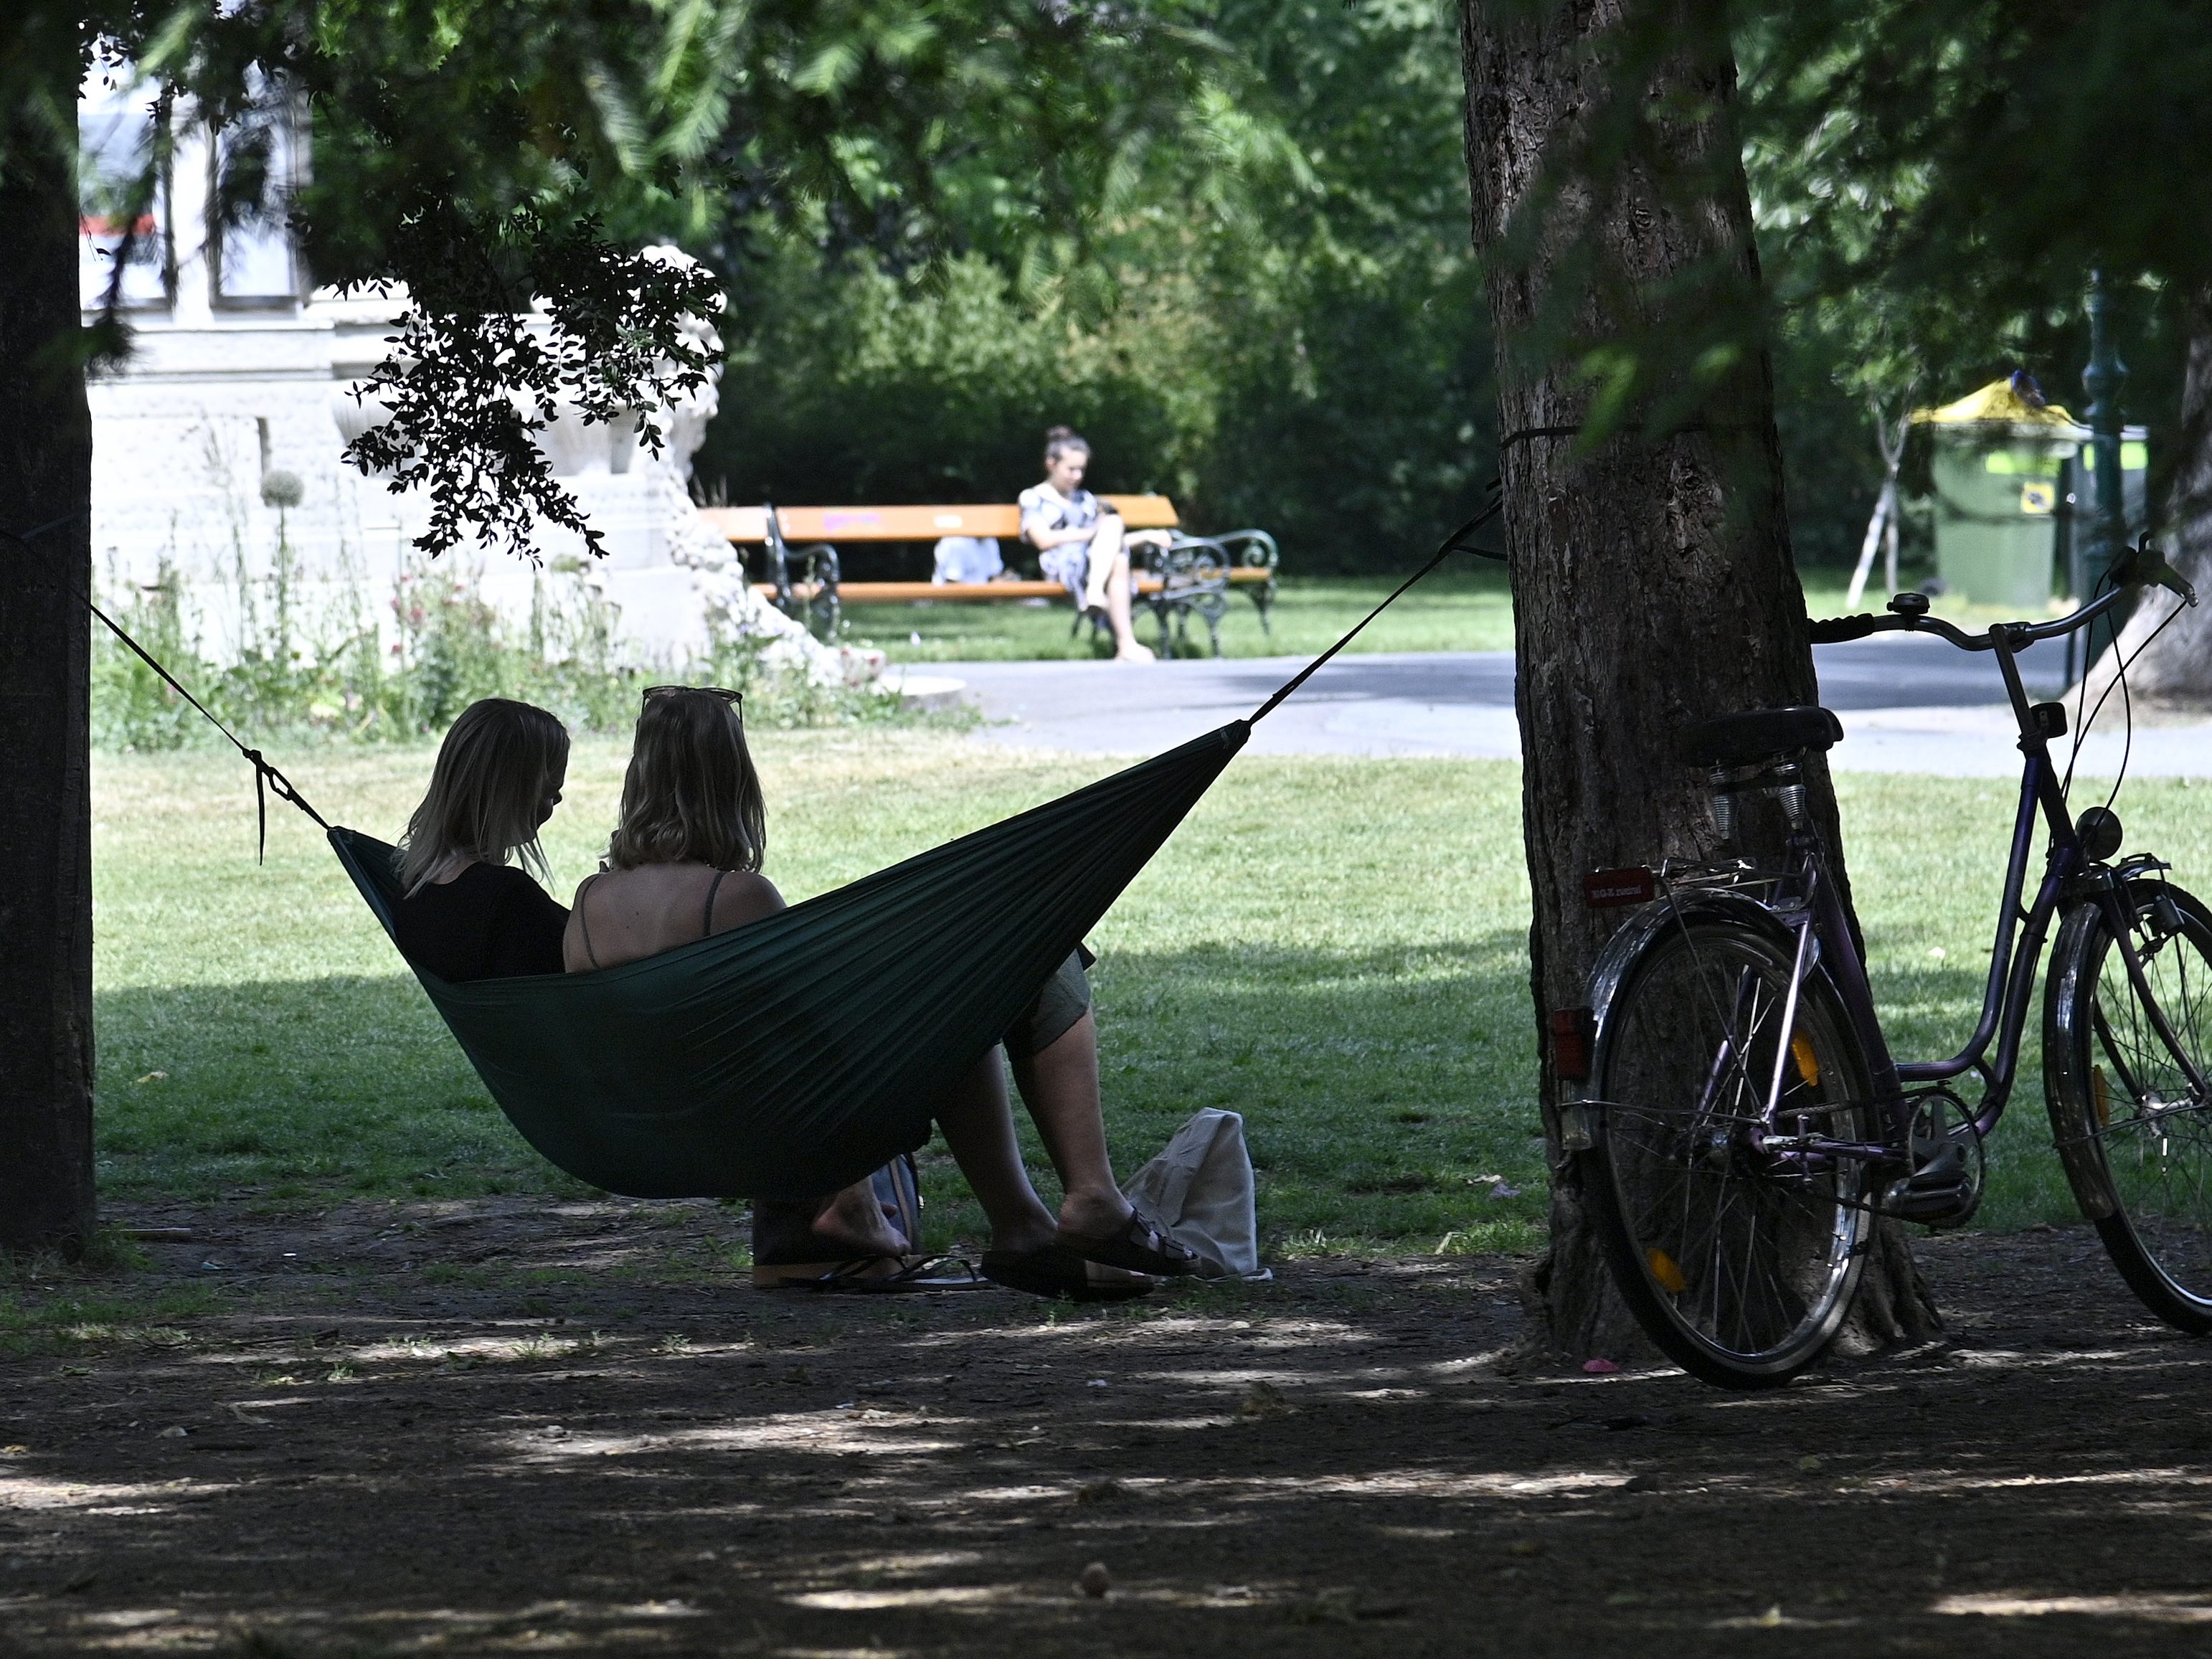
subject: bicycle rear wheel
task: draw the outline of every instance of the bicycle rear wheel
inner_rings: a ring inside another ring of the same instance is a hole
[[[2202,1085],[2212,1044],[2212,913],[2191,894],[2161,881],[2136,879],[2124,890],[2129,936],[2143,969],[2139,991],[2100,906],[2084,903],[2069,915],[2060,931],[2046,994],[2045,1059],[2047,1102],[2058,1147],[2081,1207],[2095,1224],[2120,1274],[2146,1306],[2170,1324],[2195,1334],[2212,1333],[2212,1104]]]
[[[1870,1179],[1864,1163],[1774,1141],[1805,1136],[1863,1143],[1877,1139],[1865,1060],[1831,984],[1816,970],[1802,984],[1794,1022],[1784,1025],[1795,946],[1790,934],[1729,918],[1693,915],[1667,923],[1638,953],[1604,1012],[1593,1065],[1592,1091],[1601,1103],[1583,1182],[1622,1295],[1655,1343],[1688,1371],[1711,1382],[1742,1389],[1781,1384],[1818,1357],[1839,1327],[1858,1283]],[[1780,1068],[1779,1111],[1770,1121],[1764,1109]]]

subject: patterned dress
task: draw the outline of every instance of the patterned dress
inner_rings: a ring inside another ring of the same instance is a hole
[[[1094,530],[1106,509],[1092,492],[1079,489],[1073,496],[1064,495],[1048,482],[1022,490],[1018,499],[1023,534],[1026,538],[1039,531]],[[1090,540],[1066,542],[1039,552],[1039,563],[1047,579],[1060,582],[1080,605],[1088,574]]]

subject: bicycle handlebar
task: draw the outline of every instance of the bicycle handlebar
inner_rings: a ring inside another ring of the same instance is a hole
[[[1888,631],[1922,631],[1936,633],[1963,650],[1991,650],[2000,632],[2014,650],[2033,642],[2062,636],[2083,627],[2119,603],[2135,587],[2154,584],[2171,590],[2189,606],[2197,603],[2194,590],[2152,546],[2148,532],[2112,570],[2113,589],[2066,617],[2047,623],[1998,624],[1985,633],[1971,635],[1951,623],[1925,613],[1862,614],[1837,618],[1814,620],[1809,626],[1814,644],[1842,642]]]

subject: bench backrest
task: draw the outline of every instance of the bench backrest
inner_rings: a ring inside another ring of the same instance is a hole
[[[787,543],[890,541],[931,542],[952,534],[1015,539],[1020,532],[1018,507],[1008,503],[927,506],[779,507],[779,526]],[[1101,501],[1118,512],[1128,529],[1170,529],[1178,527],[1181,521],[1171,501],[1164,495],[1103,495]],[[703,508],[701,514],[732,544],[762,544],[767,540],[764,507]]]

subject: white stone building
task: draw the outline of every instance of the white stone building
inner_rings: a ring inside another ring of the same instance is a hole
[[[281,222],[210,230],[210,185],[220,140],[180,113],[172,163],[139,229],[119,297],[136,344],[125,367],[94,382],[93,550],[102,582],[113,594],[173,572],[204,654],[224,661],[255,642],[281,574],[298,640],[309,650],[374,626],[388,633],[401,579],[429,568],[411,544],[428,518],[418,494],[397,495],[343,463],[341,450],[377,416],[349,392],[379,359],[403,297],[343,299],[313,289]],[[667,445],[656,458],[629,432],[564,416],[541,436],[541,446],[605,542],[604,559],[585,560],[580,537],[544,526],[537,568],[503,553],[449,551],[438,564],[473,583],[507,626],[526,626],[535,599],[576,599],[580,585],[613,609],[622,653],[636,661],[672,667],[707,646],[708,621],[776,637],[772,653],[805,661],[819,678],[862,679],[880,662],[823,647],[750,590],[727,544],[699,517],[688,495],[689,465],[718,403],[713,384],[660,416]],[[149,97],[144,88],[112,88],[93,77],[79,105],[87,205],[81,248],[81,298],[89,317],[104,302],[123,228],[100,206],[104,183],[131,175],[146,142]],[[274,145],[280,172],[302,164],[297,134],[279,131]]]

